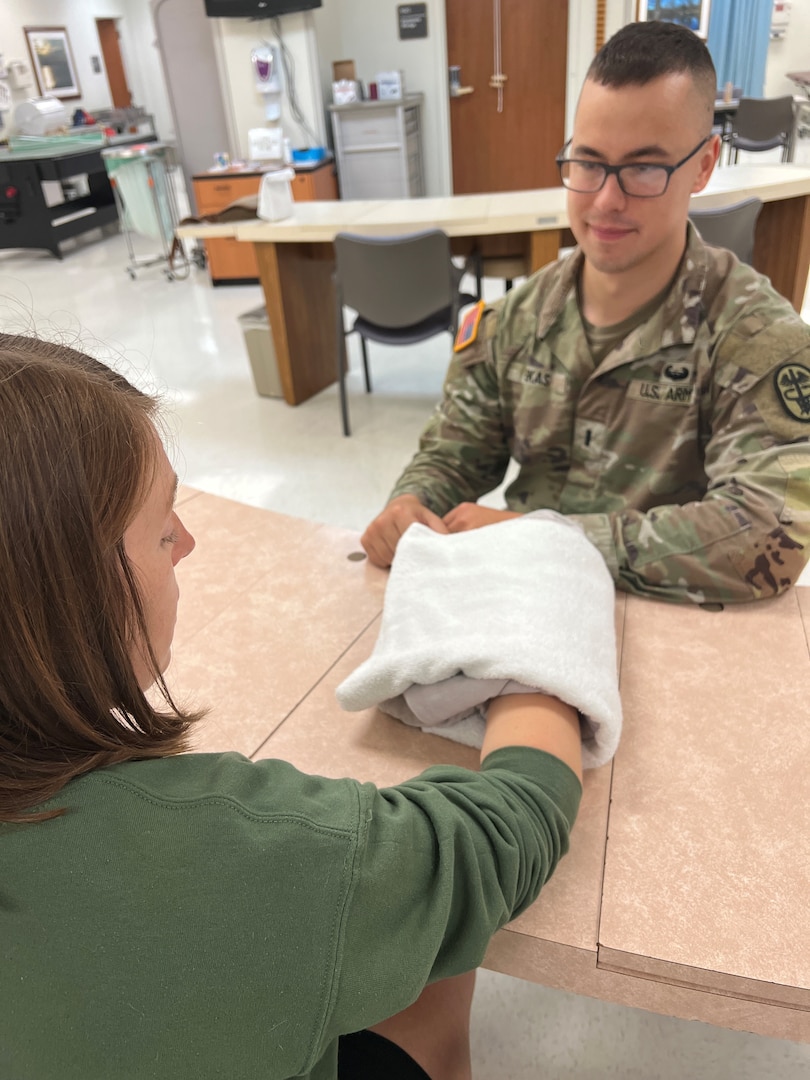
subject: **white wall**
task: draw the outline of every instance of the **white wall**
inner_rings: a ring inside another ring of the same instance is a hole
[[[156,43],[154,24],[149,0],[122,0],[125,16],[119,24],[125,66],[134,104],[142,106],[154,117],[156,130],[160,139],[170,140],[175,137],[174,126],[158,50]]]
[[[426,193],[430,196],[449,194],[451,189],[451,161],[445,13],[445,0],[428,0],[428,39],[399,41],[396,8],[399,0],[324,0],[323,8],[315,11],[313,17],[319,49],[325,102],[330,100],[331,62],[337,59],[355,59],[358,77],[367,83],[381,70],[402,68],[405,73],[407,90],[420,90],[425,96],[423,140],[426,170]],[[588,66],[595,52],[595,0],[569,0],[568,77],[566,111],[566,130],[570,132],[578,94]],[[611,34],[634,17],[635,0],[607,0],[607,34]]]
[[[212,20],[214,36],[221,67],[220,72],[233,152],[244,159],[248,157],[247,133],[250,128],[267,126],[264,96],[257,90],[251,56],[253,48],[264,43],[277,44],[271,20],[223,19]],[[324,145],[325,127],[317,46],[311,13],[299,13],[280,17],[281,31],[284,42],[293,58],[296,95],[304,118],[313,131],[318,145]],[[313,141],[293,118],[289,105],[289,94],[285,92],[282,98],[281,124],[293,147],[309,147]]]
[[[332,62],[337,59],[352,59],[351,54],[338,55],[342,48],[342,19],[341,12],[343,0],[323,0],[323,7],[312,11],[312,23],[314,30],[319,61],[322,107],[325,118],[326,136],[328,145],[332,146],[333,142],[331,123],[327,107],[332,101]]]
[[[425,98],[422,115],[426,189],[428,197],[450,192],[450,160],[449,109],[445,12],[444,0],[428,0],[428,38],[400,41],[398,35],[397,0],[324,0],[324,7],[313,13],[324,75],[331,90],[331,64],[333,60],[350,59],[355,61],[358,78],[366,85],[381,71],[402,69],[407,92],[423,92]],[[335,20],[334,11],[339,12],[339,19]]]
[[[399,41],[395,0],[323,0],[323,7],[310,13],[284,16],[281,21],[283,36],[294,58],[298,96],[304,114],[321,142],[332,140],[326,106],[331,99],[331,63],[337,59],[354,59],[361,80],[370,82],[379,70],[403,68],[407,88],[425,94],[423,138],[427,195],[448,194],[452,185],[446,51],[445,0],[428,0],[428,38]],[[0,50],[7,59],[29,59],[21,27],[25,25],[67,25],[83,93],[79,103],[90,111],[111,105],[105,74],[93,75],[89,56],[101,55],[94,18],[119,18],[125,64],[135,102],[154,115],[160,137],[172,138],[173,126],[156,48],[149,0],[95,0],[91,8],[85,0],[0,0]],[[219,74],[230,129],[232,154],[247,157],[247,129],[265,124],[263,97],[255,88],[250,60],[250,50],[264,39],[275,42],[270,21],[253,22],[242,19],[211,20],[220,68]],[[570,133],[579,88],[594,52],[595,0],[569,0],[569,27],[566,129]],[[607,0],[607,33],[611,33],[632,18],[636,0]],[[311,141],[291,117],[285,95],[281,123],[294,146],[309,146]],[[794,0],[794,26],[810,11],[810,0]],[[791,26],[791,40],[798,41]]]
[[[566,139],[573,131],[573,121],[579,94],[588,68],[596,52],[595,22],[596,16],[596,0],[569,0],[568,49],[568,73],[566,104]],[[635,19],[636,0],[607,0],[605,33],[607,39],[622,27]]]
[[[78,106],[90,112],[97,108],[111,107],[111,101],[107,80],[103,70],[98,75],[92,71],[91,56],[102,56],[94,18],[120,18],[124,13],[124,0],[99,0],[89,10],[76,0],[1,0],[0,5],[0,49],[6,61],[20,60],[31,68],[31,60],[23,30],[24,26],[63,27],[67,29],[81,92],[81,98],[66,101],[65,105],[71,113]],[[12,92],[14,104],[39,94],[35,84],[30,90]]]
[[[793,0],[791,10],[789,27],[784,38],[772,40],[768,52],[764,93],[766,97],[773,97],[799,93],[798,88],[786,76],[787,72],[805,71],[810,70],[810,0]]]
[[[156,55],[150,43],[153,38],[147,0],[94,0],[91,5],[84,0],[0,0],[0,50],[6,61],[20,60],[30,67],[31,62],[23,30],[25,26],[42,26],[63,27],[67,29],[82,97],[64,102],[71,114],[78,106],[92,114],[94,110],[111,107],[112,103],[95,23],[96,17],[117,19],[121,36],[121,48],[129,85],[133,93],[134,102],[155,115],[159,133],[163,138],[171,134],[168,109],[161,74],[155,73]],[[12,91],[13,105],[38,94],[36,83],[30,90]],[[91,56],[98,56],[102,71],[93,73]],[[11,124],[11,114],[6,115],[6,124]]]

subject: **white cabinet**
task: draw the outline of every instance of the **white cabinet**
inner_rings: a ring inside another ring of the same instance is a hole
[[[398,100],[371,101],[329,106],[331,113],[341,199],[407,198],[423,196],[425,192],[421,129],[422,93],[415,93]]]

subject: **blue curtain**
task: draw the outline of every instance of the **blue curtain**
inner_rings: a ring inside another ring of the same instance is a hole
[[[763,97],[773,0],[712,0],[707,45],[717,70],[718,87],[724,87],[727,82],[742,88],[744,96]]]

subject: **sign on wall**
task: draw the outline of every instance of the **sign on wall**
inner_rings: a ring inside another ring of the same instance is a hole
[[[412,4],[401,4],[397,7],[399,30],[399,38],[403,40],[408,39],[427,38],[427,3],[414,3]]]

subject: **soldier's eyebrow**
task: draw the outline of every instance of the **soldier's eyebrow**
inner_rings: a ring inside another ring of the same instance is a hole
[[[650,144],[633,150],[623,156],[621,162],[631,162],[643,158],[667,158],[670,153],[658,144]],[[585,144],[578,144],[571,147],[571,156],[593,158],[603,162],[607,162],[606,156],[598,150]]]

